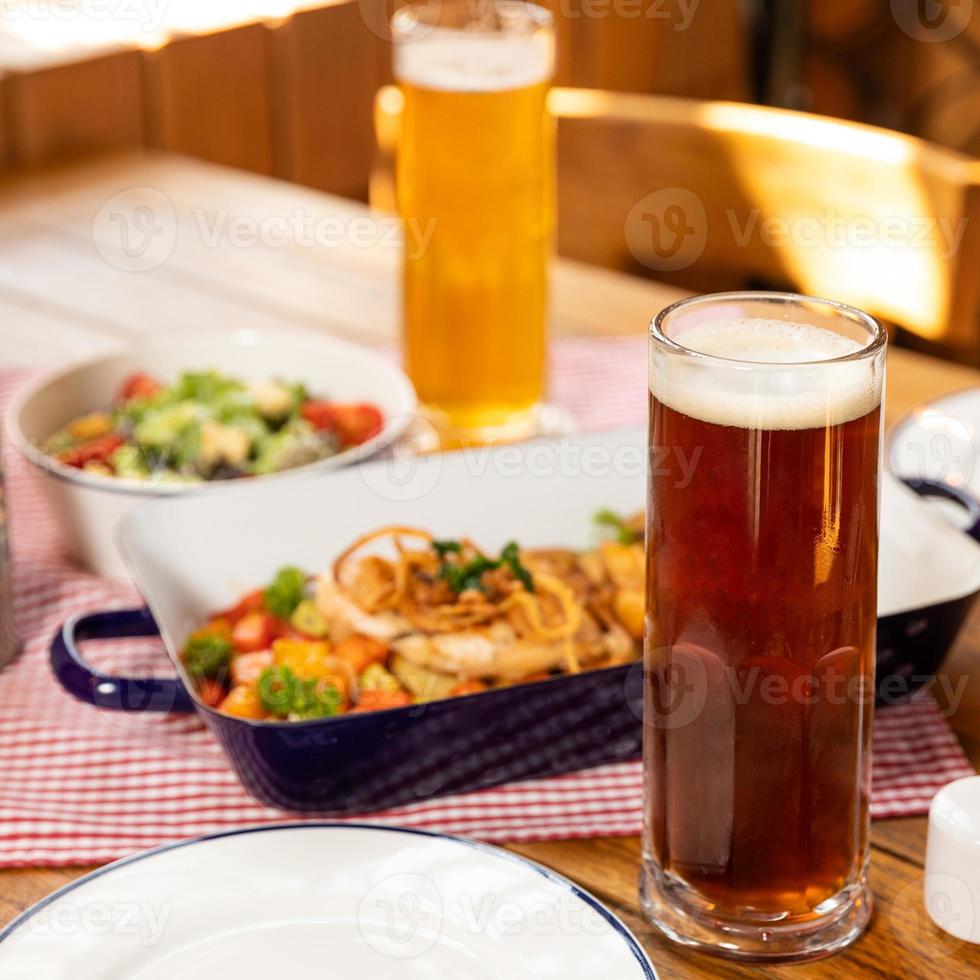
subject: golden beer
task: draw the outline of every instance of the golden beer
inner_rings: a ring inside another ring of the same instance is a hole
[[[405,226],[403,335],[407,371],[434,423],[445,431],[475,438],[515,435],[529,424],[544,393],[547,269],[553,223],[553,141],[545,102],[553,68],[553,30],[549,12],[523,2],[473,5],[444,2],[436,8],[411,6],[396,14],[394,68],[404,101],[397,161],[397,201]],[[477,24],[470,23],[477,8],[481,15]]]

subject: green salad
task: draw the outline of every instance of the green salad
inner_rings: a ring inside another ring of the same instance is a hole
[[[140,372],[126,379],[109,407],[75,418],[45,441],[41,449],[62,463],[98,475],[137,480],[158,479],[191,482],[231,479],[274,473],[317,461],[366,442],[381,430],[384,419],[378,407],[367,403],[339,403],[312,396],[302,383],[271,379],[258,383],[248,383],[213,370],[184,373],[169,385]]]

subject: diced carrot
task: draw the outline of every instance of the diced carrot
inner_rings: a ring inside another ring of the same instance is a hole
[[[356,633],[348,636],[334,647],[334,653],[349,663],[354,673],[360,675],[371,663],[383,663],[388,656],[389,648],[381,641],[365,635]]]
[[[361,693],[358,705],[352,709],[350,713],[363,713],[405,706],[413,703],[412,697],[408,692],[400,691],[367,690]]]
[[[459,683],[450,692],[450,696],[463,696],[471,694],[480,693],[486,691],[489,687],[484,683],[477,680],[472,680]]]
[[[263,708],[256,688],[252,685],[238,685],[232,689],[224,699],[217,705],[217,709],[223,713],[243,718],[256,719],[266,718],[266,713]]]
[[[225,686],[220,682],[212,678],[204,677],[199,680],[197,684],[197,692],[200,698],[208,705],[212,707],[218,706],[224,699],[227,693]]]
[[[261,651],[269,648],[277,632],[277,621],[270,614],[263,612],[249,612],[234,624],[232,631],[232,643],[236,650],[242,653]]]

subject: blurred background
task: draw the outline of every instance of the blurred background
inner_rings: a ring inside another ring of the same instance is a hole
[[[381,0],[336,0],[332,3],[285,0],[4,0],[0,6],[0,79],[2,98],[0,157],[9,168],[33,166],[105,149],[154,147],[193,155],[358,198],[366,198],[373,151],[372,103],[376,89],[391,80],[387,9]],[[971,0],[551,0],[558,27],[557,85],[740,101],[798,109],[890,127],[975,155],[980,154],[980,19]]]
[[[9,175],[108,152],[148,149],[171,152],[279,178],[392,210],[384,134],[384,108],[376,93],[391,82],[390,6],[381,0],[1,0],[0,5],[0,159]],[[908,133],[958,155],[936,156],[889,200],[900,201],[902,214],[960,222],[980,209],[980,184],[975,171],[953,172],[980,154],[980,17],[973,0],[550,0],[558,37],[557,86],[662,97],[683,97],[798,109]],[[624,176],[594,158],[599,146],[617,154],[617,165],[641,174],[629,201],[662,187],[687,186],[674,171],[656,172],[660,140],[673,140],[675,170],[683,174],[695,155],[680,128],[679,116],[694,111],[663,101],[602,104],[597,111],[609,124],[578,139],[571,125],[559,131],[559,254],[701,290],[745,285],[827,290],[822,280],[799,274],[790,250],[768,249],[768,259],[752,263],[753,248],[706,249],[698,262],[647,261],[622,235],[630,207],[605,197]],[[892,303],[866,298],[866,306],[904,330],[903,339],[960,360],[980,360],[975,279],[977,230],[969,229],[955,257],[939,255],[921,277],[896,266],[890,291],[918,293]],[[736,166],[729,146],[724,161],[692,189],[707,207],[712,236],[718,229],[706,185],[727,190],[727,204],[751,183],[753,166]],[[701,128],[756,134],[785,127],[779,119],[706,117],[702,102]],[[843,131],[793,134],[799,147],[838,151],[856,137]],[[866,189],[875,177],[837,172],[814,152],[811,176]],[[621,122],[635,110],[650,121],[641,152],[619,153],[631,139]],[[824,277],[889,278],[889,264],[852,266],[826,267]],[[762,214],[785,212],[785,200],[762,201]],[[591,109],[573,101],[567,114],[579,119]],[[860,302],[862,290],[843,288],[839,297]],[[753,146],[756,161],[780,152]],[[871,149],[871,163],[896,163]],[[922,157],[922,145],[909,142],[908,155]],[[588,170],[589,184],[577,184],[575,172]],[[809,167],[805,153],[792,166]]]

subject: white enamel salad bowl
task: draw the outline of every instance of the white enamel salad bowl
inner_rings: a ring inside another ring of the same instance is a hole
[[[92,571],[124,579],[129,576],[114,544],[113,533],[120,518],[139,502],[163,496],[225,492],[242,481],[189,484],[122,480],[92,474],[66,465],[40,451],[39,444],[75,416],[107,407],[124,379],[135,372],[147,372],[167,382],[184,372],[213,369],[251,383],[272,379],[303,382],[313,395],[341,402],[369,402],[380,408],[385,420],[381,431],[362,445],[295,469],[247,479],[250,484],[289,480],[334,469],[369,457],[401,435],[415,411],[416,398],[409,380],[398,368],[366,349],[328,337],[295,333],[266,333],[244,330],[193,334],[180,330],[110,355],[45,374],[27,387],[12,404],[7,419],[8,433],[24,460],[41,474],[47,498],[60,521],[71,558]]]

